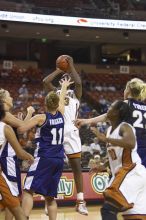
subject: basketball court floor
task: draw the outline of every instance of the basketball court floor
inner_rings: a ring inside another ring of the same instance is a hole
[[[74,207],[59,207],[58,212],[57,220],[101,220],[100,213],[100,206],[88,206],[89,214],[88,216],[81,215],[76,212],[75,213]],[[44,213],[44,209],[42,208],[40,209],[33,209],[33,210],[30,216],[30,220],[48,220],[48,218]],[[3,212],[0,216],[0,220],[4,220],[4,214]],[[121,218],[119,215],[118,220],[122,220],[122,216]]]

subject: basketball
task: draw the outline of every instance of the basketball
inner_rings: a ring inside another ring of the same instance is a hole
[[[68,70],[69,66],[69,64],[66,58],[67,58],[67,55],[62,55],[58,57],[56,61],[56,67],[60,69],[65,72]]]

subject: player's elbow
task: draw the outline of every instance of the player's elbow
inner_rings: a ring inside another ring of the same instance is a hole
[[[47,93],[52,90],[49,89],[49,84],[47,80],[45,78],[43,81],[43,87],[45,92]]]
[[[127,144],[127,147],[130,149],[134,149],[135,145],[135,141],[129,140]]]
[[[127,146],[131,149],[134,149],[135,145],[134,144],[130,144]]]

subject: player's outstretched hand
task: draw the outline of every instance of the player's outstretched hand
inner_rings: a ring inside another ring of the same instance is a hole
[[[28,164],[32,164],[34,161],[34,157],[30,154],[26,152],[25,159],[26,160],[30,163]]]
[[[27,112],[31,113],[32,115],[35,111],[34,107],[30,106],[27,108]]]
[[[26,151],[22,149],[23,150],[19,151],[19,153],[17,155],[20,159],[25,160],[26,160],[30,163],[28,164],[32,164],[34,161],[34,157],[30,154],[26,152]]]
[[[95,173],[96,174],[103,172],[105,170],[103,166],[101,165],[97,166],[99,165],[94,166],[96,167],[90,168],[89,173],[91,174]]]
[[[66,77],[64,78],[60,81],[60,85],[63,87],[69,88],[68,87],[75,82],[71,81],[71,80],[70,76],[69,78]]]
[[[83,126],[88,124],[88,120],[86,119],[76,119],[74,122],[74,123],[77,128],[81,128]]]
[[[96,129],[98,128],[92,127],[90,128],[93,133],[95,134],[98,139],[99,140],[103,142],[106,142],[106,138],[105,134],[104,134],[98,131],[100,130]]]

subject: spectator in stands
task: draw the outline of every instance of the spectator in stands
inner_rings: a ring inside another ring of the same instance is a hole
[[[20,87],[18,91],[19,93],[19,97],[23,99],[28,99],[28,90],[25,83],[24,85],[23,83],[22,87]]]
[[[112,85],[109,85],[108,89],[109,91],[114,92],[116,91],[116,87]]]
[[[93,109],[91,112],[92,117],[95,117],[99,114],[96,109]]]
[[[5,78],[9,76],[9,75],[8,71],[4,70],[2,70],[1,75],[2,78]]]
[[[42,99],[45,95],[44,91],[37,91],[34,96],[34,97],[38,99]]]
[[[102,153],[102,151],[100,146],[99,143],[98,139],[95,137],[93,140],[94,142],[90,144],[90,147],[92,154],[95,153],[103,154]]]
[[[82,146],[82,153],[87,152],[91,153],[92,155],[92,150],[90,146],[89,147],[88,143],[85,142]]]
[[[98,101],[100,105],[103,112],[106,112],[108,107],[108,101],[103,97],[105,96],[100,95],[102,96],[100,96]]]
[[[22,81],[22,83],[26,83],[30,81],[29,80],[26,76],[23,76]]]
[[[99,122],[98,121],[97,126],[101,133],[106,133],[106,131],[109,126],[108,122],[102,122],[104,123]]]
[[[103,82],[102,89],[105,93],[106,92],[108,91],[108,87],[105,82],[104,84]]]
[[[103,91],[102,90],[102,87],[100,83],[99,83],[95,86],[95,90],[99,92]]]
[[[84,115],[84,117],[85,117],[89,116],[90,111],[91,113],[91,108],[89,106],[86,102],[82,102],[84,103],[81,103],[80,108],[80,115]]]

